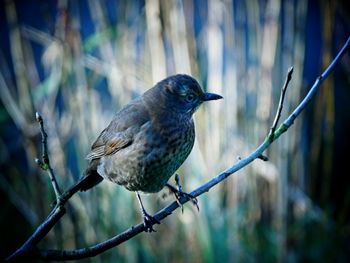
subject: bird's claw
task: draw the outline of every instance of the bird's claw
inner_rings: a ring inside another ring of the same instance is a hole
[[[138,199],[142,214],[145,228],[146,233],[147,232],[157,232],[153,229],[153,225],[156,224],[160,224],[160,221],[154,217],[148,214],[145,209],[141,200],[141,198],[138,192],[136,190],[136,194]]]
[[[191,194],[186,192],[180,191],[176,191],[178,192],[174,192],[175,197],[177,202],[181,208],[183,213],[183,206],[180,202],[180,198],[182,197],[190,201],[197,209],[199,211],[198,201],[196,197],[195,197]]]
[[[177,187],[177,188],[172,185],[168,183],[166,184],[170,191],[174,193],[176,200],[179,206],[181,207],[183,213],[183,206],[180,200],[182,197],[186,199],[186,200],[190,200],[195,207],[196,205],[197,210],[199,211],[198,201],[196,197],[195,197],[191,194],[187,193],[183,191],[180,183],[180,179],[178,174],[175,175],[175,180]]]
[[[144,210],[143,217],[144,225],[146,229],[145,231],[150,233],[152,232],[156,232],[153,227],[154,224],[160,224],[160,221],[154,217],[150,215],[146,212]]]

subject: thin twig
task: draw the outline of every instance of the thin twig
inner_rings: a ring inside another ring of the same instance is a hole
[[[38,165],[44,170],[47,171],[49,176],[55,193],[57,203],[59,200],[59,198],[61,194],[55,175],[51,166],[48,154],[47,139],[47,134],[45,131],[44,126],[43,119],[40,114],[36,111],[36,119],[40,126],[42,141],[42,160],[36,159],[35,160]]]
[[[266,162],[267,161],[270,159],[266,156],[262,154],[257,157],[257,158],[262,160]]]
[[[279,101],[278,110],[277,110],[273,124],[270,129],[270,132],[268,136],[273,136],[273,135],[275,131],[279,120],[281,116],[281,114],[283,107],[284,100],[287,88],[290,81],[292,77],[293,69],[293,67],[290,67],[288,71],[286,79],[281,91],[281,93]]]
[[[22,257],[29,257],[32,259],[59,260],[65,260],[80,259],[95,256],[130,239],[140,233],[147,230],[143,223],[131,227],[122,233],[110,239],[97,244],[91,247],[67,251],[68,250],[39,250],[28,244],[30,240],[34,239],[33,245],[38,243],[47,233],[64,213],[62,207],[68,199],[65,199],[60,205],[58,204],[53,211],[45,221],[28,240],[25,244],[6,260],[17,260]],[[302,101],[287,119],[273,132],[273,136],[270,136],[271,132],[269,134],[261,145],[247,157],[239,160],[236,164],[227,169],[190,193],[192,196],[197,197],[208,191],[214,186],[222,181],[232,174],[246,166],[257,158],[261,158],[263,152],[289,128],[315,95],[322,82],[334,69],[342,57],[350,48],[350,36],[343,48],[329,66],[315,82],[308,93]],[[161,221],[179,207],[178,202],[175,201],[155,214],[154,217],[157,221]],[[188,198],[180,197],[179,204],[184,204],[189,201]]]

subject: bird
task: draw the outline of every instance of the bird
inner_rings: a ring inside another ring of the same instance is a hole
[[[86,157],[89,163],[82,178],[69,190],[65,194],[65,198],[68,198],[77,191],[85,191],[97,185],[104,179],[125,187],[128,190],[136,193],[144,220],[144,224],[148,232],[154,231],[152,225],[160,222],[148,214],[144,207],[139,193],[157,193],[166,186],[178,196],[184,196],[192,198],[189,194],[182,192],[181,187],[177,188],[168,183],[169,179],[184,162],[192,150],[195,139],[195,130],[193,115],[202,103],[208,101],[222,99],[221,95],[205,92],[193,77],[183,74],[177,74],[166,78],[161,81],[118,111],[110,123],[100,134],[92,145],[90,151]]]

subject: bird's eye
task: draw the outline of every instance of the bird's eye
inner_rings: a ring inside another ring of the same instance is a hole
[[[186,97],[186,99],[188,102],[192,102],[195,98],[196,97],[192,94],[188,94]]]

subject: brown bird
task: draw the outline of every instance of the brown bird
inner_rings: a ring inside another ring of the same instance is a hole
[[[191,152],[195,139],[195,129],[192,115],[204,101],[222,99],[220,95],[204,92],[196,80],[188,75],[175,75],[162,80],[142,95],[129,103],[117,113],[109,125],[101,133],[93,144],[90,152],[86,158],[90,161],[83,178],[64,195],[67,197],[78,191],[86,191],[105,179],[123,186],[128,190],[136,192],[141,208],[145,225],[148,231],[153,231],[152,223],[160,223],[147,213],[142,204],[139,192],[152,193],[159,192],[164,186],[168,186],[172,191],[177,192],[176,197],[183,195],[191,199],[189,194],[184,193],[167,183],[169,179],[182,164]]]

